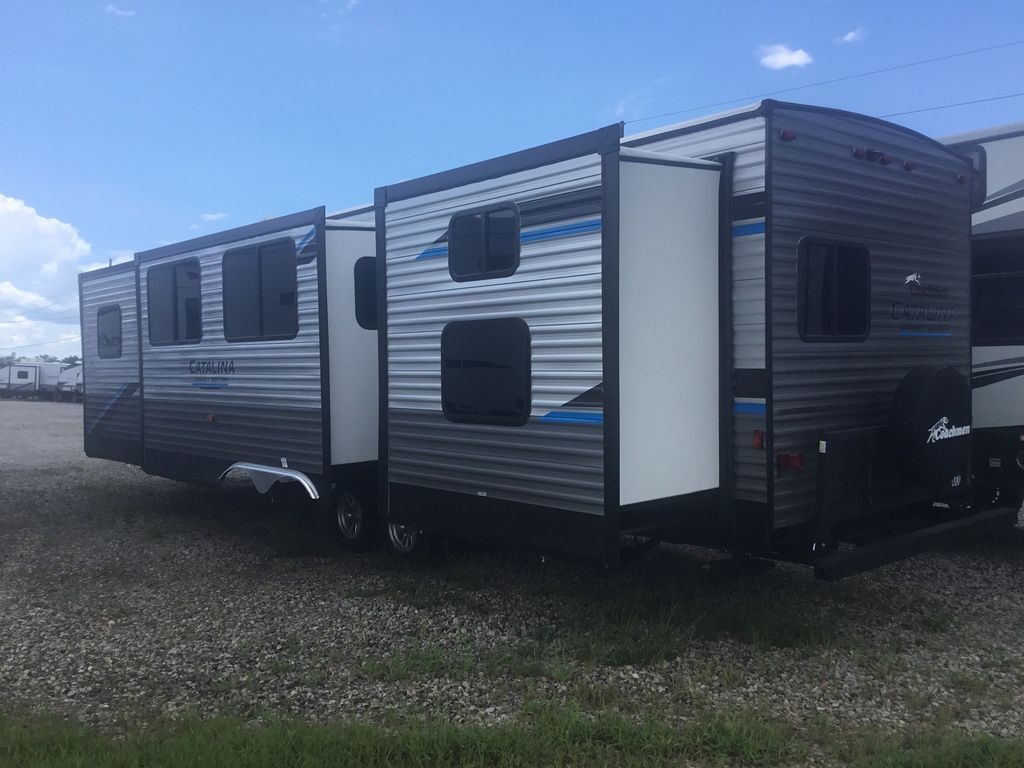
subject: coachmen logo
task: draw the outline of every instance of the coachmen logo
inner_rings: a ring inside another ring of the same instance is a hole
[[[948,297],[949,291],[947,287],[934,284],[927,284],[923,282],[922,273],[916,272],[907,275],[904,279],[904,285],[910,293],[916,296],[928,296],[944,298]]]
[[[970,425],[960,426],[950,426],[948,417],[944,416],[929,429],[926,444],[934,443],[941,440],[966,436],[970,434],[971,429]]]
[[[913,273],[906,276],[905,281],[905,286],[913,284],[920,286],[921,284],[921,273]]]

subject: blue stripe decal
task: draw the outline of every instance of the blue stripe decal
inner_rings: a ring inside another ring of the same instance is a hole
[[[950,331],[921,331],[899,330],[899,336],[906,337],[949,337],[952,335]]]
[[[538,229],[522,233],[520,237],[520,242],[526,244],[589,233],[601,231],[602,227],[601,219],[591,219],[570,224]],[[426,249],[417,256],[416,260],[444,257],[448,254],[448,243],[441,243]]]
[[[760,403],[734,402],[734,413],[739,414],[745,414],[766,415],[766,404]]]
[[[193,381],[191,384],[192,387],[204,389],[220,389],[228,387],[228,382],[211,382]]]
[[[314,226],[309,230],[296,247],[296,253],[300,253],[305,246],[316,234],[316,227]]]
[[[765,222],[756,222],[758,223],[753,223],[734,226],[732,230],[733,237],[739,237],[757,234],[763,234],[766,230]]]
[[[540,421],[560,423],[582,423],[603,424],[603,413],[599,412],[581,413],[581,412],[552,411],[540,417]]]

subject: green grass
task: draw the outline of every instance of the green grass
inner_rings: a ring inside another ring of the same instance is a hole
[[[444,723],[401,723],[391,728],[358,724],[326,726],[280,721],[249,728],[237,720],[194,721],[156,726],[142,732],[116,737],[60,721],[0,719],[0,764],[30,768],[104,765],[111,768],[251,766],[255,768],[400,766],[478,768],[514,768],[529,766],[674,766],[682,764],[776,766],[790,764],[802,757],[802,750],[785,729],[747,715],[727,716],[711,715],[690,727],[674,728],[664,724],[636,724],[614,714],[588,718],[572,710],[542,709],[535,713],[527,726],[462,727]]]
[[[396,718],[390,725],[349,724],[317,725],[297,721],[277,720],[253,726],[231,719],[197,720],[155,724],[132,733],[111,734],[55,719],[0,717],[0,765],[22,768],[71,768],[100,765],[112,768],[217,768],[236,765],[252,768],[290,768],[406,766],[421,768],[524,768],[528,766],[759,766],[769,768],[804,764],[811,753],[827,756],[833,764],[866,768],[1015,768],[1024,765],[1024,742],[969,735],[953,730],[921,731],[903,738],[865,731],[848,732],[831,725],[805,729],[803,734],[750,712],[708,713],[678,727],[657,721],[638,723],[611,712],[588,718],[572,707],[541,706],[525,710],[523,724],[482,727]]]

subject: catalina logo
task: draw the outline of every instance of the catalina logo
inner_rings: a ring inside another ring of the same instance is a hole
[[[969,435],[971,429],[970,425],[960,426],[950,426],[948,417],[944,416],[929,429],[926,444],[936,443],[940,440],[961,437]]]
[[[913,273],[906,276],[904,286],[914,285],[921,286],[922,277],[920,273]]]

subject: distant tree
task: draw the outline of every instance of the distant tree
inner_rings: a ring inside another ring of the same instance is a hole
[[[63,364],[70,365],[77,365],[81,363],[81,358],[77,355],[70,355],[59,361]]]
[[[48,354],[40,355],[38,359],[43,362],[47,362],[50,363],[55,362],[59,362],[58,358],[54,356]]]
[[[6,366],[12,364],[17,360],[15,353],[11,353],[6,355],[0,356],[0,366]]]

